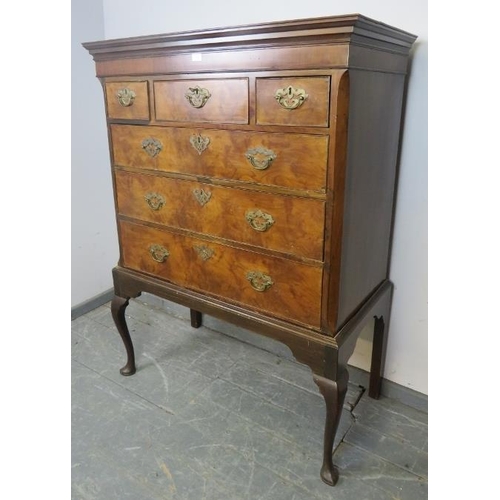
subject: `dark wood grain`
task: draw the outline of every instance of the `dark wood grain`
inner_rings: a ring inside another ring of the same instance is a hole
[[[117,165],[173,172],[186,173],[211,178],[238,180],[246,183],[311,190],[324,193],[326,185],[326,166],[328,151],[328,136],[305,134],[290,135],[282,133],[247,132],[239,130],[219,130],[212,128],[146,127],[142,126],[111,125],[111,133],[113,138],[114,160]],[[248,150],[264,148],[273,152],[276,156],[268,168],[261,170],[256,169],[246,157]],[[154,137],[162,143],[164,149],[153,159],[144,152],[141,145],[143,140],[148,137]],[[189,139],[199,135],[209,139],[208,147],[200,154],[192,145]]]
[[[122,255],[122,266],[162,278],[174,283],[194,290],[203,291],[232,302],[243,304],[256,310],[265,311],[269,314],[314,327],[319,327],[321,284],[321,268],[300,264],[289,260],[270,257],[251,252],[231,248],[214,242],[208,243],[199,239],[122,221],[120,225],[120,232]],[[268,290],[261,292],[255,290],[246,277],[247,272],[256,271],[264,273],[272,278],[273,284]],[[162,245],[170,254],[164,262],[155,262],[150,253],[150,245]],[[206,260],[201,257],[195,247],[205,246],[214,255]]]
[[[188,290],[184,288],[157,278],[118,266],[113,269],[114,286],[117,293],[135,298],[143,292],[150,293],[178,303],[185,306],[253,331],[258,334],[273,338],[287,345],[291,350],[298,361],[310,367],[313,372],[324,377],[332,369],[329,365],[330,360],[336,361],[331,355],[336,352],[336,344],[334,340],[311,329],[278,318],[274,318],[255,311],[250,311],[246,308],[195,290]]]
[[[329,126],[329,109],[330,77],[288,78],[258,78],[256,83],[257,87],[256,105],[257,109],[257,123],[264,125],[272,124],[294,126],[299,125],[325,127]],[[275,97],[276,91],[290,87],[304,90],[308,97],[304,101],[297,109],[286,109],[279,105]]]
[[[140,220],[149,221],[228,239],[321,261],[323,254],[324,202],[319,200],[313,200],[255,192],[251,192],[197,182],[158,177],[148,174],[139,174],[122,171],[115,171],[118,209],[118,213]],[[272,216],[274,222],[265,232],[254,229],[246,218],[249,213],[255,214],[259,211]],[[151,193],[160,194],[166,202],[160,209],[153,210],[144,198]],[[211,196],[203,207],[195,196],[195,190],[201,190]]]
[[[150,116],[149,109],[149,104],[148,81],[122,81],[120,82],[107,82],[105,85],[105,92],[107,107],[107,113],[109,118],[120,119],[149,120]],[[135,92],[135,98],[130,106],[124,106],[120,104],[117,95],[118,91],[125,88]]]
[[[248,78],[239,79],[229,78],[223,80],[172,80],[162,81],[156,80],[153,85],[155,100],[155,116],[157,120],[184,121],[234,123],[248,124]],[[186,96],[190,89],[198,87],[207,90],[210,96],[202,107],[193,107],[189,102]]]

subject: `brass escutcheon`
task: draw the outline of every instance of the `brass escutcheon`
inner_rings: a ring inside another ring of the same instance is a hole
[[[259,271],[250,271],[246,273],[246,278],[250,283],[251,285],[256,291],[263,292],[270,288],[274,284],[270,276]]]
[[[214,249],[210,248],[205,245],[194,245],[193,247],[194,249],[202,260],[205,261],[209,260],[214,254]]]
[[[249,161],[254,168],[258,170],[263,170],[267,169],[276,158],[278,156],[271,150],[262,147],[250,149],[245,153],[245,156]]]
[[[168,258],[169,254],[168,250],[164,247],[161,245],[155,244],[150,246],[149,250],[152,257],[156,262],[162,263]]]
[[[160,194],[154,192],[150,192],[146,194],[144,198],[147,203],[151,209],[156,211],[161,209],[164,206],[165,202],[165,198]]]
[[[198,86],[191,88],[189,88],[189,92],[186,93],[185,96],[191,105],[196,108],[202,108],[206,103],[211,96],[210,92],[207,89]]]
[[[160,152],[162,149],[162,143],[158,140],[151,137],[147,138],[142,141],[142,147],[145,152],[152,158],[156,157]]]
[[[122,88],[117,92],[116,96],[121,106],[127,107],[132,105],[136,96],[135,92],[133,90],[126,88]]]
[[[203,190],[204,189],[193,189],[193,194],[195,198],[201,206],[204,206],[210,200],[211,196],[211,192]]]
[[[291,86],[289,86],[282,89],[278,89],[275,94],[275,98],[282,107],[288,110],[296,109],[302,105],[305,100],[309,97],[306,93],[304,89],[297,89]]]
[[[245,217],[247,221],[253,229],[260,232],[264,232],[268,230],[275,222],[272,216],[266,213],[259,209],[255,211],[246,211]]]
[[[210,140],[208,137],[204,137],[199,134],[198,135],[194,135],[190,137],[190,142],[193,147],[198,153],[199,155],[203,154],[201,153],[206,150],[210,142]]]

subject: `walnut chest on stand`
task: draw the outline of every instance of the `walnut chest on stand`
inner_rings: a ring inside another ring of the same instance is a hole
[[[309,366],[325,399],[327,411],[321,479],[333,486],[339,474],[332,461],[332,448],[348,383],[347,364],[363,326],[375,318],[369,395],[379,396],[393,285],[388,276],[395,183],[403,99],[409,51],[416,36],[357,14],[84,43],[96,62],[96,71],[104,89],[120,250],[119,264],[113,270],[115,294],[111,311],[127,352],[127,362],[120,373],[131,376],[136,370],[133,346],[124,316],[129,299],[148,292],[191,308],[192,327],[200,327],[203,312],[286,343],[298,361]]]

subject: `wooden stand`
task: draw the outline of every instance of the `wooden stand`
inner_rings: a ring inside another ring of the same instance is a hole
[[[323,463],[320,474],[323,482],[334,487],[339,477],[338,469],[333,464],[333,446],[341,415],[349,378],[347,363],[353,353],[358,337],[366,324],[374,319],[374,331],[369,391],[369,396],[377,400],[380,395],[393,286],[387,279],[370,297],[328,344],[319,341],[306,330],[301,332],[268,325],[265,334],[287,344],[299,361],[309,366],[314,374],[314,380],[325,400],[326,408],[326,418],[324,436]],[[179,297],[177,288],[152,279],[145,279],[138,274],[117,267],[113,271],[115,282],[115,292],[126,296],[115,295],[112,304],[113,319],[124,343],[127,355],[127,363],[119,372],[126,376],[134,374],[136,370],[133,346],[126,322],[125,311],[130,298],[139,296],[141,292],[150,292],[172,301],[174,293],[179,303],[196,308],[191,310],[191,327],[198,328],[202,325],[202,311],[259,333],[259,319],[255,318],[253,322],[242,322],[238,311],[228,305],[221,314],[219,304],[205,296],[197,300],[191,296]],[[302,349],[303,336],[310,336],[309,341],[314,344],[308,352]],[[323,352],[322,357],[312,359],[304,354],[311,352]]]

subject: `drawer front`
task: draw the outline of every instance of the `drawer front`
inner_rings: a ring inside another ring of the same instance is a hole
[[[120,235],[122,254],[122,266],[157,276],[178,285],[214,295],[285,319],[316,327],[320,325],[321,281],[322,271],[320,267],[314,267],[279,258],[263,256],[256,253],[239,250],[209,241],[159,230],[127,222],[120,221]]]
[[[126,119],[145,120],[149,121],[150,118],[148,92],[148,84],[145,80],[140,82],[109,82],[105,84],[108,117],[112,119]]]
[[[322,261],[325,202],[318,200],[255,192],[145,174],[139,174],[116,170],[115,175],[118,209],[120,214],[133,218],[185,229],[274,250]]]
[[[217,130],[211,129],[192,129],[111,125],[114,160],[116,165],[199,175],[216,178],[237,180],[247,182],[322,192],[325,192],[328,145],[328,137],[302,134],[277,134]],[[157,140],[161,148],[156,155],[154,151],[147,152],[143,147],[143,142],[149,139]]]
[[[216,80],[188,80],[154,81],[155,107],[155,115],[157,120],[164,121],[181,121],[208,122],[248,124],[248,78]]]
[[[330,77],[314,77],[292,78],[258,78],[256,83],[257,101],[257,123],[263,125],[317,126],[322,127],[328,127],[329,111]]]

